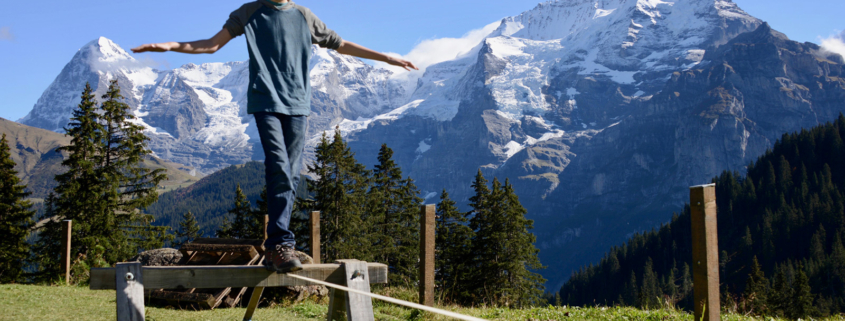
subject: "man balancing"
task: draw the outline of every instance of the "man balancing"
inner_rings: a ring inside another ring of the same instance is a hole
[[[330,29],[307,8],[286,0],[257,0],[243,5],[232,13],[220,31],[210,39],[188,42],[172,42],[145,44],[132,49],[134,53],[174,51],[193,54],[214,53],[235,37],[245,33],[249,55],[249,89],[247,93],[247,113],[254,115],[265,156],[269,223],[267,232],[268,238],[264,243],[266,250],[264,265],[268,270],[284,273],[303,269],[294,252],[295,238],[289,227],[292,208],[299,179],[311,98],[309,74],[309,64],[312,44],[335,50],[340,53],[384,62],[410,70],[418,68],[411,62],[382,54],[343,39]]]

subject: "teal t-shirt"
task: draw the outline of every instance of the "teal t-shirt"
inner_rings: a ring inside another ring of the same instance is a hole
[[[231,14],[224,26],[234,38],[244,33],[246,37],[249,54],[249,86],[247,94],[247,112],[251,114],[257,112],[272,112],[290,115],[308,115],[310,111],[311,92],[309,74],[309,62],[311,54],[311,44],[317,44],[324,48],[337,49],[343,41],[334,31],[329,29],[308,9],[291,2],[282,4],[267,0],[259,0],[245,4]]]

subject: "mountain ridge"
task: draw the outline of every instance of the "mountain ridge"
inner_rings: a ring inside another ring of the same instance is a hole
[[[43,199],[57,186],[53,176],[64,172],[64,167],[60,164],[64,159],[65,155],[54,150],[59,147],[69,145],[71,140],[68,136],[50,131],[17,123],[0,117],[0,134],[6,134],[9,143],[11,158],[16,164],[15,168],[22,183],[27,186],[27,191],[32,193],[31,198]],[[163,168],[167,170],[168,179],[162,182],[161,186],[166,189],[182,186],[187,186],[198,180],[194,169],[180,164],[176,164],[156,157],[145,157],[143,166],[154,168]]]

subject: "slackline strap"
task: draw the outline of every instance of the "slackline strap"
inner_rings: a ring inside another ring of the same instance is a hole
[[[408,307],[422,310],[462,320],[473,321],[484,321],[484,319],[468,316],[448,311],[427,306],[409,302],[392,298],[389,297],[353,289],[335,284],[321,281],[294,274],[286,274],[286,276],[337,289],[349,292],[351,292],[375,298],[388,302]]]

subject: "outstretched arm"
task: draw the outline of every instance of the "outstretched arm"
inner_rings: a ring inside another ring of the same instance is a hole
[[[350,55],[366,59],[370,59],[385,62],[392,65],[401,67],[407,70],[412,70],[410,69],[418,70],[418,68],[411,62],[398,58],[386,55],[382,53],[374,51],[370,49],[354,43],[344,40],[336,51],[342,54]]]
[[[158,52],[173,51],[192,54],[199,54],[206,53],[210,54],[215,52],[227,44],[232,38],[232,37],[228,30],[224,28],[210,39],[201,40],[190,42],[172,42],[145,44],[131,49],[134,53],[151,52]]]

